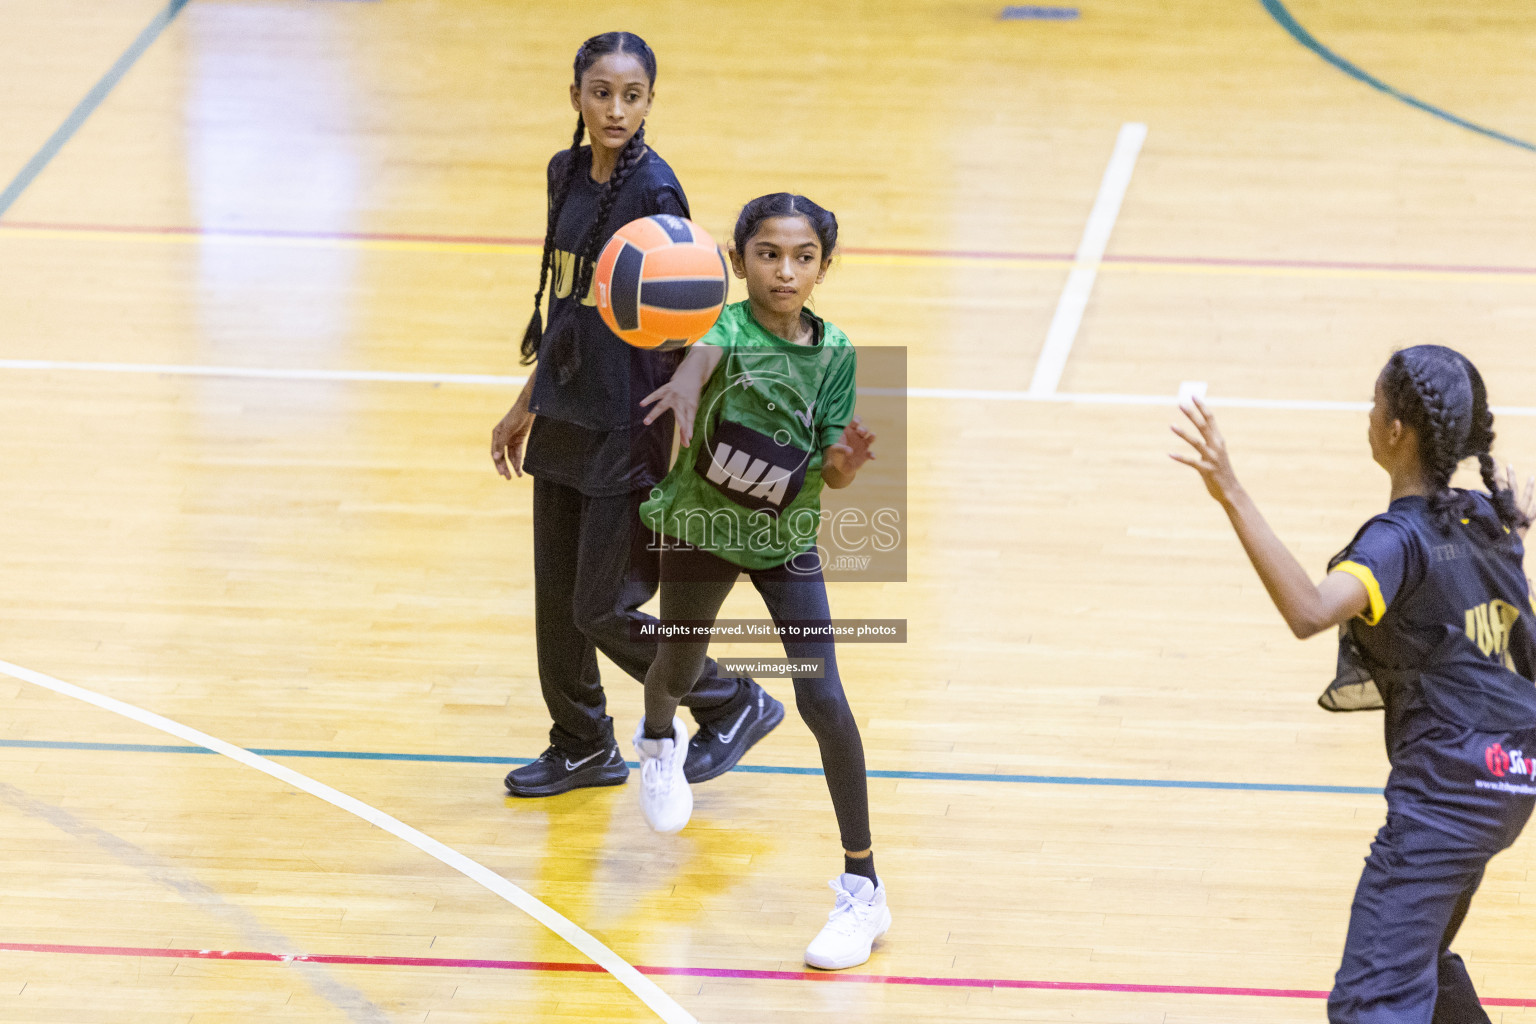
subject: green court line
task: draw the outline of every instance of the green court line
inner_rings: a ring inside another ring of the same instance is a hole
[[[190,0],[170,0],[128,48],[71,112],[59,127],[0,194],[0,218],[4,215],[98,107],[143,54],[187,4]]]
[[[1295,19],[1281,0],[1259,0],[1266,11],[1297,41],[1346,74],[1406,104],[1450,123],[1485,136],[1536,153],[1536,145],[1488,127],[1477,124],[1401,91],[1335,53],[1319,41]]]

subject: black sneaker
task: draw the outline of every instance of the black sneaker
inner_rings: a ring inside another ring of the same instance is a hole
[[[617,745],[611,741],[607,746],[584,757],[575,758],[553,744],[533,762],[509,772],[505,779],[505,786],[511,795],[522,797],[540,797],[563,793],[576,788],[618,785],[627,782],[629,769]]]
[[[727,772],[736,765],[747,750],[773,730],[784,718],[784,706],[754,682],[749,703],[736,715],[717,723],[701,724],[690,741],[685,763],[685,778],[691,784],[707,781]]]

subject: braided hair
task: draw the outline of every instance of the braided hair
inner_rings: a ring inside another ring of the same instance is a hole
[[[1462,459],[1477,456],[1485,483],[1501,523],[1511,529],[1528,525],[1511,490],[1497,486],[1491,449],[1494,438],[1492,413],[1488,408],[1485,385],[1475,367],[1463,355],[1443,346],[1419,345],[1395,352],[1381,374],[1388,415],[1415,429],[1425,481],[1430,490],[1429,506],[1442,532],[1448,532],[1454,519],[1463,517],[1467,509],[1466,494],[1451,488],[1450,481]]]
[[[579,272],[573,295],[584,298],[591,284],[601,247],[608,237],[607,222],[624,183],[639,164],[645,153],[645,126],[643,120],[638,130],[626,143],[620,153],[613,171],[600,198],[594,219],[578,253]]]
[[[560,213],[578,172],[579,157],[586,126],[579,112],[571,145],[552,166],[548,187],[548,208],[538,287],[535,294],[535,307],[521,342],[521,361],[525,366],[536,359],[543,330],[541,306],[553,264],[554,238]],[[580,248],[578,265],[581,269],[574,293],[580,299],[589,287],[607,219],[623,185],[644,154],[645,134],[643,120],[640,128],[624,147],[600,198],[597,216]],[[579,90],[584,75],[599,58],[614,53],[629,53],[641,62],[651,85],[655,83],[657,66],[654,54],[641,36],[626,32],[608,32],[587,39],[578,49],[573,64],[574,81]],[[562,377],[574,372],[579,359],[571,345]]]
[[[1530,520],[1521,509],[1511,487],[1498,487],[1491,447],[1495,439],[1492,413],[1488,406],[1485,386],[1481,376],[1471,362],[1458,354],[1463,364],[1471,386],[1473,397],[1470,432],[1466,451],[1478,459],[1481,478],[1490,495],[1501,522],[1510,529],[1522,529],[1530,524]]]

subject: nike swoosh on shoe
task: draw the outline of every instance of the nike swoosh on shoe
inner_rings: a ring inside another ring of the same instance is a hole
[[[732,727],[728,732],[723,732],[719,734],[719,738],[723,743],[730,744],[741,726],[753,709],[750,705],[749,707],[745,708]]]
[[[565,766],[567,771],[574,771],[582,765],[607,752],[601,750],[593,754],[574,763],[566,757]]]

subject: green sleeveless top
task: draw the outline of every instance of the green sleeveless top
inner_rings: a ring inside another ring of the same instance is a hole
[[[813,345],[797,345],[780,339],[756,323],[747,300],[727,306],[713,329],[700,342],[723,348],[725,354],[701,394],[691,447],[682,449],[668,474],[639,509],[642,520],[655,531],[708,551],[747,570],[776,567],[813,546],[820,528],[823,450],[840,439],[854,412],[856,357],[848,338],[838,328],[805,311],[818,335]]]

